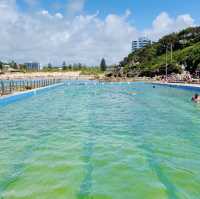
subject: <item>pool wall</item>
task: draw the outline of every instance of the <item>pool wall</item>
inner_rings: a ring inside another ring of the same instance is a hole
[[[28,91],[23,92],[15,93],[11,95],[0,97],[0,107],[3,106],[5,106],[11,103],[27,98],[33,96],[37,94],[40,94],[49,90],[54,89],[63,85],[65,84],[63,83],[60,83],[52,85],[45,87],[39,88]]]
[[[200,92],[200,85],[196,85],[196,84],[193,85],[189,84],[185,84],[171,83],[151,83],[154,85],[168,87],[176,88],[181,89],[193,91],[198,92]]]

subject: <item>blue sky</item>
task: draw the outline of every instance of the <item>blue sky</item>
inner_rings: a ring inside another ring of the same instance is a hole
[[[89,65],[98,65],[103,56],[109,64],[114,64],[120,61],[131,52],[131,42],[139,37],[144,36],[156,41],[165,35],[173,32],[177,32],[185,28],[200,25],[199,0],[103,0],[0,0],[0,24],[3,29],[0,29],[0,38],[4,38],[0,42],[0,60],[15,60],[19,62],[36,61],[40,62],[44,65],[50,62],[57,65],[65,61],[69,64],[78,63]]]
[[[150,27],[153,20],[158,14],[164,11],[168,13],[172,16],[181,15],[179,14],[186,13],[190,13],[195,19],[199,21],[200,19],[200,11],[199,13],[200,4],[199,0],[88,0],[86,5],[86,9],[90,12],[94,12],[94,11],[99,9],[103,16],[108,15],[106,14],[111,13],[122,14],[126,9],[130,9],[132,13],[131,21],[140,29],[144,29],[145,28]]]
[[[85,3],[83,13],[88,14],[92,14],[99,10],[99,16],[103,18],[107,16],[107,15],[111,13],[119,15],[123,14],[125,10],[129,9],[132,13],[130,19],[130,23],[134,24],[138,29],[142,30],[142,29],[150,27],[152,22],[158,14],[164,11],[168,13],[173,17],[185,13],[189,13],[198,23],[200,20],[200,11],[199,13],[200,4],[199,0],[86,0]],[[65,7],[70,0],[38,0],[39,3],[34,5],[35,9],[46,9],[52,12],[56,12],[58,11],[64,14],[67,14]],[[25,11],[30,11],[29,6],[27,3],[28,0],[17,0],[19,7]],[[33,2],[35,0],[29,0]]]

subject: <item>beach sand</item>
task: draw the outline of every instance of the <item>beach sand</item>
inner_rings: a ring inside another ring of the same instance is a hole
[[[47,79],[51,78],[60,79],[81,79],[85,80],[90,79],[95,79],[95,76],[91,75],[81,75],[79,71],[75,72],[41,72],[23,73],[9,73],[1,74],[0,76],[0,80],[15,80],[32,79]]]

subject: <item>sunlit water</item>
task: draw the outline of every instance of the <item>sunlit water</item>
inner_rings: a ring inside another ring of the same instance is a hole
[[[200,199],[200,105],[193,104],[190,100],[192,92],[171,88],[157,87],[153,89],[151,85],[140,83],[132,83],[99,84],[89,83],[85,85],[78,85],[74,83],[0,108],[0,199],[7,199]]]

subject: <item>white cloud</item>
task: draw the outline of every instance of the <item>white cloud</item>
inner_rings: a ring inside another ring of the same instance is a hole
[[[79,62],[89,64],[99,64],[102,57],[105,57],[109,63],[115,63],[127,55],[130,50],[130,44],[131,40],[137,37],[137,30],[128,23],[125,16],[127,13],[123,16],[119,16],[112,14],[108,15],[104,20],[100,19],[97,13],[93,15],[79,15],[71,19],[65,18],[59,13],[53,14],[46,10],[44,10],[33,16],[21,14],[15,10],[8,13],[10,16],[14,14],[17,15],[17,21],[14,23],[7,23],[4,30],[0,29],[0,35],[4,33],[4,40],[0,41],[0,55],[5,58],[15,59],[19,61],[36,60],[46,63],[50,61],[56,63],[60,63],[64,60],[69,63]],[[4,16],[0,16],[0,18],[4,18]]]
[[[182,29],[189,26],[193,26],[195,25],[194,23],[194,19],[188,14],[184,14],[186,15],[181,15],[177,17],[176,22],[175,21],[178,30]]]
[[[71,15],[81,12],[83,9],[85,4],[85,0],[69,0],[69,3],[67,5],[67,11],[69,15]]]
[[[49,13],[49,11],[45,10],[41,10],[43,11],[38,12],[38,15],[52,19],[54,18],[55,20],[55,18],[59,19],[63,19],[65,17],[60,13],[53,14],[55,15]]]
[[[193,26],[195,26],[194,21],[194,19],[188,14],[180,15],[175,18],[170,17],[167,12],[162,12],[161,14],[156,17],[152,24],[152,28],[144,31],[144,34],[149,37],[155,40],[156,40],[163,36],[172,32],[176,32],[188,27]]]
[[[56,17],[60,19],[63,19],[63,15],[60,13],[56,13],[55,16]]]
[[[47,10],[43,10],[39,12],[40,15],[45,16],[50,16],[49,12]]]
[[[0,0],[0,20],[1,24],[4,20],[4,22],[13,22],[15,21],[17,17],[15,4],[15,0]]]
[[[125,13],[125,18],[128,18],[132,13],[128,8]]]
[[[0,60],[13,59],[20,62],[31,61],[39,61],[43,64],[50,62],[57,64],[61,64],[64,59],[68,63],[75,63],[79,62],[91,65],[98,65],[102,57],[105,57],[108,63],[116,63],[129,53],[131,49],[131,41],[139,36],[146,34],[153,38],[157,38],[162,35],[194,24],[194,22],[190,15],[183,15],[179,16],[175,19],[171,18],[167,13],[163,13],[158,16],[153,23],[152,28],[143,32],[140,32],[127,21],[131,13],[127,10],[124,15],[120,16],[113,14],[109,14],[105,19],[101,19],[97,13],[93,15],[80,15],[70,18],[65,17],[60,13],[51,13],[47,10],[43,10],[36,14],[22,14],[16,9],[14,0],[0,0],[0,25],[5,28],[0,29],[0,42]]]

